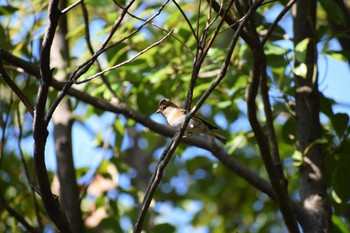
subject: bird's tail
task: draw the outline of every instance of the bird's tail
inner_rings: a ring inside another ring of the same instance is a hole
[[[209,129],[206,133],[214,137],[220,141],[221,143],[225,144],[227,143],[227,139],[224,137],[210,130]]]
[[[221,142],[221,143],[226,144],[227,143],[227,139],[224,137],[218,134],[214,133],[213,132],[213,136]]]

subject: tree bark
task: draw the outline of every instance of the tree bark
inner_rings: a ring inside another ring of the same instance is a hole
[[[294,46],[306,38],[310,38],[306,51],[305,61],[299,61],[295,60],[295,67],[298,67],[302,62],[306,65],[307,71],[304,77],[295,75],[296,93],[295,91],[296,105],[296,119],[297,125],[296,130],[297,144],[297,148],[303,155],[303,165],[300,166],[300,196],[303,207],[306,213],[306,218],[299,219],[305,233],[314,232],[331,232],[331,214],[329,204],[327,199],[326,184],[324,174],[324,162],[325,154],[321,146],[316,140],[322,138],[321,124],[319,118],[319,98],[317,66],[317,57],[316,18],[316,1],[312,0],[308,1],[298,0],[293,9],[294,25]]]
[[[63,99],[53,114],[54,131],[53,133],[55,145],[57,168],[57,174],[60,185],[60,197],[62,208],[70,222],[74,232],[84,232],[84,228],[80,206],[79,191],[76,180],[75,169],[73,160],[72,141],[72,126],[74,118],[70,106],[69,99]],[[68,41],[66,40],[67,28],[67,20],[65,15],[62,15],[59,22],[59,27],[56,33],[52,48],[51,65],[59,70],[55,76],[55,78],[59,80],[66,80],[66,74],[65,70],[69,67],[69,52]],[[61,9],[65,8],[67,4],[67,0],[61,1],[59,7]]]

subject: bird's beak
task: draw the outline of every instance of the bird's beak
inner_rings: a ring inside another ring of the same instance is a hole
[[[159,107],[155,113],[157,114],[161,113],[161,111]]]

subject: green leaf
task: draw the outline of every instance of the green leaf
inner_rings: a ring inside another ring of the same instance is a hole
[[[327,15],[331,20],[339,25],[345,25],[345,18],[341,8],[340,7],[335,1],[329,0],[320,0],[320,2],[324,10],[326,11]]]
[[[167,223],[162,223],[164,224],[159,224],[154,227],[150,232],[153,233],[165,233],[163,232],[171,233],[176,231],[175,227]]]
[[[289,117],[287,121],[283,124],[282,129],[282,138],[286,143],[290,144],[294,144],[295,142],[295,132],[296,122],[294,117]]]
[[[303,163],[303,156],[301,152],[296,150],[295,152],[294,150],[294,152],[291,157],[292,157],[293,161],[293,165],[299,167],[297,166],[301,166]]]
[[[264,47],[265,54],[268,55],[277,55],[281,56],[286,54],[291,51],[288,49],[283,48],[277,45],[271,43],[267,43]]]
[[[297,61],[301,63],[305,62],[307,50],[307,47],[310,41],[310,38],[305,38],[305,39],[299,42],[295,47],[295,57]]]
[[[115,122],[114,126],[116,134],[115,141],[115,148],[114,148],[118,154],[120,151],[120,150],[124,136],[125,130],[125,128],[120,118],[118,118]]]
[[[333,179],[333,188],[335,192],[341,201],[343,203],[347,203],[350,199],[350,187],[348,183],[350,179],[350,152],[349,143],[346,144],[348,145],[344,145],[344,148],[339,156],[339,160],[337,162]]]
[[[10,6],[0,6],[0,15],[10,15],[17,11],[18,9],[18,8]]]
[[[321,112],[325,114],[325,115],[331,119],[332,119],[333,115],[334,115],[332,107],[336,102],[333,99],[325,97],[323,94],[320,94],[320,108]]]
[[[331,118],[332,124],[338,137],[342,137],[344,133],[348,126],[349,122],[349,116],[347,114],[343,113],[337,113]]]
[[[347,225],[345,224],[341,218],[333,214],[332,217],[333,228],[333,232],[346,233],[350,233],[350,231]]]
[[[342,62],[346,62],[347,61],[346,54],[342,51],[341,51],[327,50],[329,51],[325,51],[324,54],[332,58]]]
[[[307,72],[307,67],[305,63],[302,63],[296,67],[293,68],[293,72],[294,74],[303,78],[306,78]]]

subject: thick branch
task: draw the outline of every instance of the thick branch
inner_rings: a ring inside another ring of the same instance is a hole
[[[255,58],[252,77],[252,81],[248,88],[247,96],[248,118],[256,138],[259,149],[261,154],[268,174],[275,193],[276,199],[279,205],[286,224],[290,232],[299,232],[298,227],[296,221],[292,221],[288,218],[295,218],[294,214],[289,205],[289,199],[286,200],[287,195],[280,182],[271,155],[270,150],[267,139],[260,125],[256,115],[257,113],[257,109],[255,100],[258,92],[259,85],[261,72],[260,67],[259,60]],[[290,226],[289,223],[293,223]]]
[[[60,14],[58,7],[58,0],[51,0],[49,3],[49,7],[48,11],[49,21],[42,46],[40,65],[40,85],[37,97],[36,109],[35,111],[33,125],[34,147],[34,160],[38,181],[42,196],[44,206],[50,218],[61,232],[72,232],[70,225],[65,215],[55,201],[52,194],[49,180],[45,163],[45,148],[48,134],[47,127],[47,123],[45,120],[45,111],[48,94],[49,86],[52,80],[52,72],[50,68],[50,51]]]

